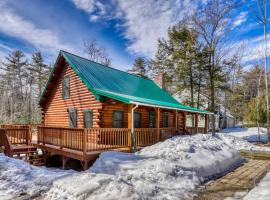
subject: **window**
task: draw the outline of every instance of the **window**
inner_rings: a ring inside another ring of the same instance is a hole
[[[162,116],[163,122],[163,127],[169,127],[169,115],[166,111],[165,114],[164,112]]]
[[[189,127],[195,127],[195,115],[191,114],[187,114],[186,122],[186,126]]]
[[[205,127],[205,115],[199,114],[198,119],[198,127]]]
[[[156,118],[156,113],[154,111],[150,111],[149,114],[149,118],[148,116],[149,122],[149,128],[155,128]]]
[[[69,108],[68,110],[69,116],[69,127],[72,128],[77,128],[77,110],[73,108]]]
[[[67,76],[63,78],[62,83],[62,98],[65,99],[69,98],[70,96],[70,80],[69,76]]]
[[[92,128],[93,122],[93,114],[92,110],[85,110],[84,113],[84,128]]]
[[[113,128],[123,128],[124,124],[124,112],[122,111],[113,111]]]
[[[134,128],[141,128],[141,113],[137,112],[134,112]]]

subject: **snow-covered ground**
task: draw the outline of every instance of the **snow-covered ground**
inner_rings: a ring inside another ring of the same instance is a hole
[[[0,153],[0,199],[11,199],[23,193],[30,195],[34,195],[43,193],[45,199],[98,199],[187,199],[192,197],[196,193],[196,189],[203,183],[229,171],[244,162],[237,149],[242,149],[259,148],[259,150],[266,150],[270,148],[258,147],[240,138],[234,137],[227,133],[221,133],[214,137],[209,134],[200,134],[189,136],[178,136],[145,148],[135,154],[116,152],[108,152],[101,154],[99,158],[89,170],[84,172],[66,171],[54,169],[33,167],[22,161],[9,158]]]
[[[259,131],[257,127],[252,127],[250,128],[230,128],[222,130],[222,133],[226,133],[232,136],[239,137],[243,139],[248,141],[249,142],[256,142],[260,141],[264,143],[267,143],[268,141],[267,129],[265,128],[259,128]],[[259,132],[260,134],[257,133]]]
[[[244,198],[244,200],[269,200],[270,198],[270,173],[269,171],[266,175],[258,185],[258,186],[252,189]]]
[[[58,169],[54,169],[42,167],[38,167],[32,166],[22,160],[14,159],[4,156],[4,154],[0,153],[0,200],[7,199],[13,199],[14,196],[19,196],[25,194],[31,196],[35,196],[47,191],[51,186],[55,180],[68,176],[74,173],[76,171],[65,171]]]
[[[227,145],[217,137],[213,137],[209,135],[198,134],[193,136],[184,136],[172,138],[149,147],[147,147],[135,154],[112,152],[103,153],[93,166],[88,171],[58,180],[54,183],[47,196],[48,199],[182,199],[191,198],[198,186],[204,182],[229,171],[243,162],[243,160],[238,152]]]

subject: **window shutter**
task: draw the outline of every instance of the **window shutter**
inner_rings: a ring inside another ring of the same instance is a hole
[[[68,110],[69,116],[69,127],[72,128],[77,128],[77,110],[73,108]]]
[[[84,112],[84,128],[92,128],[93,122],[93,114],[92,110],[87,110],[85,111]]]
[[[70,96],[70,80],[69,76],[67,76],[63,78],[62,83],[62,98],[65,99],[69,98]]]

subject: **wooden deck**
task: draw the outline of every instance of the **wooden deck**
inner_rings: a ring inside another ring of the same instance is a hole
[[[64,169],[69,159],[75,159],[80,161],[84,169],[88,168],[90,162],[98,157],[100,153],[107,151],[116,151],[131,152],[132,146],[131,137],[132,139],[131,129],[127,128],[71,128],[67,128],[44,126],[37,126],[37,140],[35,141],[31,140],[32,136],[30,128],[26,126],[14,126],[10,125],[8,126],[3,126],[0,130],[0,141],[2,141],[0,145],[5,147],[5,154],[12,157],[14,155],[22,153],[33,152],[38,148],[42,150],[45,164],[49,156],[57,154],[61,157]],[[134,128],[134,141],[137,149],[154,144],[182,133],[174,127],[170,127],[166,128]],[[190,129],[192,134],[195,130]]]
[[[63,167],[64,169],[69,158],[80,160],[84,168],[87,169],[90,162],[98,157],[99,154],[106,151],[121,151],[130,152],[132,147],[131,136],[131,129],[125,128],[90,128],[86,129],[72,128],[65,128],[42,126],[38,126],[38,132],[37,141],[34,145],[38,148],[42,149],[46,161],[48,156],[55,154],[57,154],[61,156],[63,163]],[[173,126],[168,128],[134,128],[135,143],[138,148],[140,148],[154,144],[158,142],[177,135],[177,131]]]

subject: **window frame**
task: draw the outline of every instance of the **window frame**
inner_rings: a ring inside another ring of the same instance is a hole
[[[155,128],[156,126],[156,112],[154,111],[149,111],[148,114],[148,127],[151,128]],[[153,122],[150,122],[152,115],[153,117]],[[150,125],[153,123],[153,126]]]
[[[124,111],[120,110],[113,110],[112,121],[112,127],[114,128],[124,128]],[[120,126],[115,126],[115,121],[120,121],[120,120],[116,120],[114,119],[115,113],[121,113],[122,118],[121,121],[121,126],[119,127]]]
[[[69,99],[70,97],[70,77],[69,76],[65,76],[64,78],[63,76],[62,83],[62,99]],[[67,79],[68,81],[68,91],[66,95],[65,90],[67,87],[64,85],[67,84],[66,81]]]
[[[134,125],[134,128],[142,128],[142,113],[140,112],[134,112],[134,123],[133,121]],[[135,115],[138,115],[139,117],[139,126],[136,126],[135,119]]]
[[[76,108],[68,108],[68,114],[69,124],[69,128],[78,128],[78,112]],[[75,124],[72,124],[72,121],[71,118],[72,120],[71,113],[75,113]],[[76,126],[71,126],[74,125]]]
[[[85,110],[83,112],[83,119],[84,125],[83,123],[84,127],[85,128],[93,128],[93,110],[89,109]],[[89,122],[89,127],[85,126],[87,125],[86,120],[86,114],[90,113],[88,114],[90,114],[89,117],[90,117]]]
[[[167,112],[163,112],[162,115],[162,127],[164,128],[168,128],[169,126],[169,113]],[[164,119],[168,119],[166,121],[166,124],[164,120]],[[165,117],[166,115],[166,118]]]

